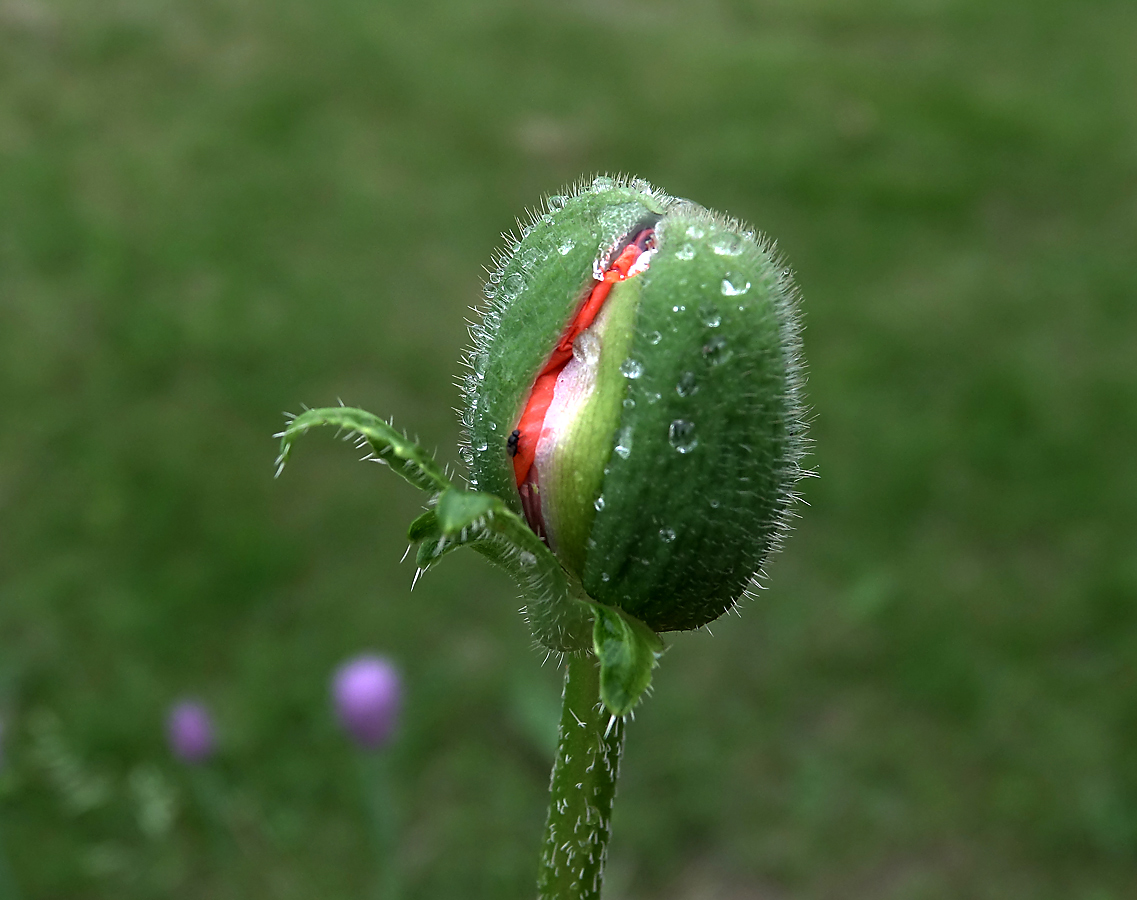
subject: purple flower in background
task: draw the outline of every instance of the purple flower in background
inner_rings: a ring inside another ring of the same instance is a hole
[[[375,655],[362,655],[345,662],[335,673],[332,686],[333,703],[340,723],[358,745],[368,749],[376,749],[387,743],[395,727],[401,704],[401,681],[396,668],[385,658]]]
[[[167,721],[167,735],[171,749],[175,756],[187,763],[195,764],[205,762],[213,753],[216,745],[213,721],[206,706],[198,700],[187,699],[177,703],[171,708]]]

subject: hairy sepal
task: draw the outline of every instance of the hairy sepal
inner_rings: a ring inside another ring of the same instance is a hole
[[[630,712],[650,685],[652,672],[664,650],[664,644],[660,637],[645,624],[621,609],[594,603],[593,650],[600,663],[600,685],[601,699],[613,715],[622,716]]]
[[[800,367],[792,281],[769,247],[736,224],[692,205],[671,210],[657,226],[657,252],[642,279],[635,333],[629,353],[638,377],[629,380],[618,431],[625,446],[609,459],[602,490],[603,502],[593,521],[582,582],[590,598],[631,613],[657,631],[695,629],[717,618],[743,595],[784,533],[799,477],[804,425],[800,401]]]
[[[511,509],[522,512],[507,446],[509,428],[501,425],[516,422],[537,375],[590,287],[598,260],[602,262],[639,222],[660,213],[671,199],[636,180],[600,178],[561,197],[523,227],[520,239],[509,239],[487,281],[487,303],[472,331],[473,345],[465,359],[471,371],[461,383],[465,394],[463,456],[469,466],[471,485],[506,498]]]

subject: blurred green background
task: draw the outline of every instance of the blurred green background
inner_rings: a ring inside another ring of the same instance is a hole
[[[0,714],[6,723],[0,818],[6,850],[26,898],[363,898],[373,878],[354,757],[327,710],[328,677],[344,656],[375,648],[401,664],[409,698],[392,760],[399,788],[401,857],[409,898],[532,897],[560,675],[533,649],[511,584],[472,554],[456,554],[411,593],[402,532],[420,507],[416,492],[324,434],[306,438],[280,481],[271,480],[282,411],[343,401],[388,415],[455,462],[458,357],[484,265],[524,207],[587,172],[628,171],[749,221],[778,240],[803,289],[815,446],[803,517],[759,600],[706,632],[676,637],[628,737],[606,897],[615,900],[1038,898],[1105,900],[1137,895],[1137,6],[1130,0],[828,0],[387,2],[370,0],[0,0]],[[193,774],[170,758],[161,729],[169,702],[199,694],[216,712],[223,748],[206,772]]]

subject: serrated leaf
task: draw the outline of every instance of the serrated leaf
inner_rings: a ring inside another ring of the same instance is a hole
[[[503,507],[501,499],[493,495],[471,491],[451,489],[441,493],[435,511],[438,527],[444,535],[451,536],[459,534],[464,530],[485,525],[487,518]]]
[[[437,522],[435,510],[431,508],[419,516],[408,526],[407,537],[411,543],[417,543],[431,536],[438,536],[441,532]]]
[[[652,671],[665,648],[662,639],[644,623],[621,610],[600,604],[592,604],[594,617],[593,648],[600,663],[600,695],[605,705],[613,715],[622,716],[632,709],[650,684]]]
[[[291,421],[281,436],[280,467],[288,460],[295,439],[313,427],[333,426],[356,436],[370,447],[374,455],[415,486],[435,494],[438,503],[411,523],[407,538],[420,545],[415,559],[420,569],[428,568],[453,549],[467,545],[507,571],[521,587],[526,604],[526,615],[536,640],[549,649],[566,653],[586,649],[591,643],[591,611],[577,582],[568,576],[555,556],[519,516],[510,510],[499,496],[457,489],[428,453],[383,420],[366,411],[347,407],[312,409]]]
[[[429,492],[436,493],[452,488],[453,484],[431,455],[418,444],[393,428],[389,423],[366,411],[348,407],[332,407],[309,410],[293,419],[281,434],[281,450],[278,459],[278,474],[288,460],[295,439],[314,427],[331,426],[357,436],[369,446],[375,458],[384,462],[413,485]]]

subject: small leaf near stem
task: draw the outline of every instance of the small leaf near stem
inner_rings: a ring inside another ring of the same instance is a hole
[[[594,618],[593,640],[595,653],[600,665],[600,695],[606,707],[616,716],[623,716],[633,708],[650,684],[652,672],[664,650],[663,640],[646,625],[623,611],[600,604],[593,604]]]
[[[598,698],[600,687],[600,668],[590,652],[568,658],[557,753],[552,775],[550,803],[538,879],[539,900],[599,900],[610,832],[610,821],[625,733],[625,719],[612,716]]]

